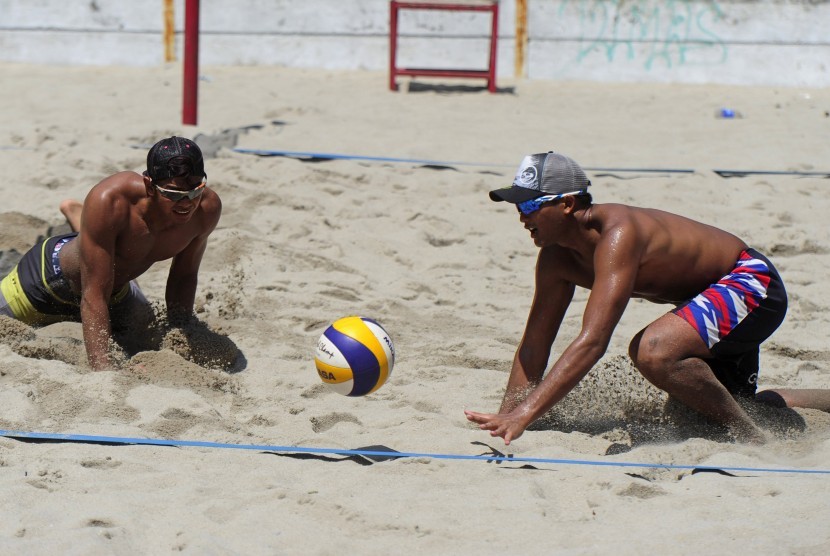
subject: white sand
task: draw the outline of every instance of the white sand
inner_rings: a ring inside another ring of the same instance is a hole
[[[712,170],[830,171],[830,90],[528,82],[499,84],[516,90],[495,95],[467,89],[476,82],[391,94],[383,73],[342,73],[263,68],[203,68],[199,128],[181,127],[181,69],[59,68],[4,64],[0,96],[0,250],[24,250],[50,226],[62,224],[57,205],[65,197],[81,198],[98,180],[120,169],[143,170],[146,146],[173,133],[190,136],[261,124],[238,138],[239,147],[471,162],[441,171],[414,164],[351,160],[311,163],[288,158],[262,158],[221,149],[207,164],[210,184],[222,197],[225,211],[204,258],[197,300],[202,320],[241,349],[244,361],[231,373],[200,366],[167,349],[136,355],[145,370],[91,373],[84,367],[79,325],[61,324],[36,331],[0,322],[0,428],[9,430],[345,449],[381,445],[403,452],[468,455],[505,451],[502,443],[467,424],[462,409],[496,410],[531,299],[536,250],[511,206],[489,202],[486,191],[508,184],[522,155],[555,148],[589,167],[692,169],[695,173],[591,172],[595,199],[664,208],[731,230],[774,259],[787,284],[792,301],[787,321],[763,348],[760,386],[830,388],[829,322],[825,283],[830,272],[830,181],[817,177],[758,175],[724,180]],[[778,439],[762,448],[735,444],[690,416],[668,419],[661,394],[634,375],[625,356],[629,338],[668,307],[632,301],[604,359],[556,413],[505,450],[518,457],[640,463],[642,468],[569,463],[499,463],[420,457],[362,465],[331,453],[297,457],[231,449],[31,443],[0,437],[0,552],[23,554],[159,554],[177,550],[192,554],[550,554],[699,554],[704,553],[825,554],[830,550],[830,474],[769,473],[760,469],[830,469],[830,415],[814,411],[766,412],[757,417]],[[322,387],[311,359],[316,340],[330,321],[354,313],[376,318],[392,333],[399,357],[389,384],[365,399],[344,398]],[[577,332],[587,293],[580,291],[554,347],[557,354]],[[149,298],[162,300],[168,265],[159,263],[139,281]],[[729,476],[647,464],[753,468]],[[745,118],[721,121],[713,115],[722,105],[738,109]]]

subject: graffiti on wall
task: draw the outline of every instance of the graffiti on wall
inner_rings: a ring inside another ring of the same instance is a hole
[[[610,63],[623,60],[641,64],[647,71],[653,68],[668,69],[679,66],[723,64],[728,58],[728,46],[717,34],[718,23],[725,19],[725,15],[716,0],[562,0],[558,14],[578,23],[578,27],[573,30],[580,45],[575,62],[580,63],[589,58],[600,56]]]

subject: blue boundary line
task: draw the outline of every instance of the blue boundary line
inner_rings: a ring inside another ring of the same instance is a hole
[[[785,176],[792,176],[815,177],[830,178],[830,172],[816,171],[770,171],[748,170],[736,170],[714,169],[713,172],[724,178],[739,177],[744,177],[750,175],[762,175]]]
[[[345,154],[307,151],[300,151],[257,149],[236,147],[231,150],[242,154],[250,154],[265,157],[285,157],[301,159],[336,160],[349,160],[416,164],[449,167],[458,166],[468,166],[502,168],[515,168],[513,165],[494,163],[483,163],[464,161],[442,161],[438,160]],[[830,178],[830,171],[825,172],[817,171],[774,171],[714,169],[713,172],[724,178],[743,177],[751,175],[767,175],[817,177]],[[611,172],[691,174],[697,173],[695,169],[675,168],[631,168],[609,167],[583,167],[584,170],[591,172]],[[149,149],[152,145],[148,144],[132,144],[131,148]]]
[[[0,429],[0,436],[15,439],[46,440],[65,442],[126,445],[141,445],[248,450],[271,452],[344,455],[349,456],[373,456],[391,459],[404,458],[419,458],[465,460],[566,465],[578,465],[632,468],[654,468],[680,470],[726,471],[764,473],[817,474],[826,475],[830,474],[830,469],[771,468],[701,465],[670,464],[588,460],[529,457],[509,455],[473,455],[430,453],[385,451],[362,449],[347,449],[270,445],[221,443],[205,441],[157,439],[32,432],[4,430]]]
[[[333,160],[359,160],[381,162],[392,162],[426,164],[440,166],[453,166],[457,165],[468,166],[501,167],[510,167],[504,164],[464,162],[458,161],[439,161],[435,160],[389,157],[356,155],[332,153],[297,151],[274,150],[239,148],[234,148],[233,151],[245,154],[253,154],[259,156],[279,156]]]
[[[405,158],[357,155],[332,153],[297,151],[234,148],[233,151],[244,154],[253,154],[259,156],[272,157],[281,156],[299,158],[331,160],[357,160],[381,162],[411,163],[438,166],[468,166],[514,168],[514,165],[491,163],[484,163]],[[585,167],[585,171],[623,172],[685,173],[690,174],[696,171],[689,169],[628,168],[595,168]]]

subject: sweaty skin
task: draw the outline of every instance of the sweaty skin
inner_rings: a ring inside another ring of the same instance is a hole
[[[723,230],[663,211],[616,204],[584,204],[571,195],[528,215],[520,214],[520,220],[540,249],[536,270],[536,289],[525,331],[515,356],[502,405],[498,414],[464,411],[468,419],[508,444],[572,390],[604,354],[630,298],[641,298],[658,303],[679,303],[695,296],[732,270],[739,255],[747,246],[741,239]],[[651,382],[710,419],[727,426],[737,438],[763,443],[765,436],[701,359],[710,356],[709,349],[691,325],[669,312],[638,333],[632,341],[629,352],[639,371]],[[542,379],[551,349],[577,285],[591,290],[583,316],[581,330]],[[830,405],[830,393],[824,392],[821,400],[811,399],[810,403]],[[780,391],[784,400],[794,400],[793,391]]]
[[[90,366],[96,370],[110,368],[107,352],[111,331],[108,304],[111,295],[142,274],[154,263],[172,258],[165,295],[168,314],[190,315],[193,311],[198,272],[209,234],[216,228],[221,212],[221,201],[215,192],[207,187],[200,197],[173,202],[159,194],[149,177],[132,172],[120,172],[105,179],[92,188],[81,207],[80,203],[69,201],[63,202],[60,208],[79,235],[62,249],[59,256],[62,271],[76,294],[81,296],[80,306],[84,339]],[[195,186],[185,178],[170,178],[156,184],[167,189],[186,190]]]

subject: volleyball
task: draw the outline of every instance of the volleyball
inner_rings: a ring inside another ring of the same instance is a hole
[[[349,316],[337,320],[330,325],[320,337],[317,343],[315,358],[316,369],[321,380],[339,394],[355,397],[367,395],[379,389],[390,376],[395,361],[395,350],[391,337],[379,323],[371,319],[357,316]]]

